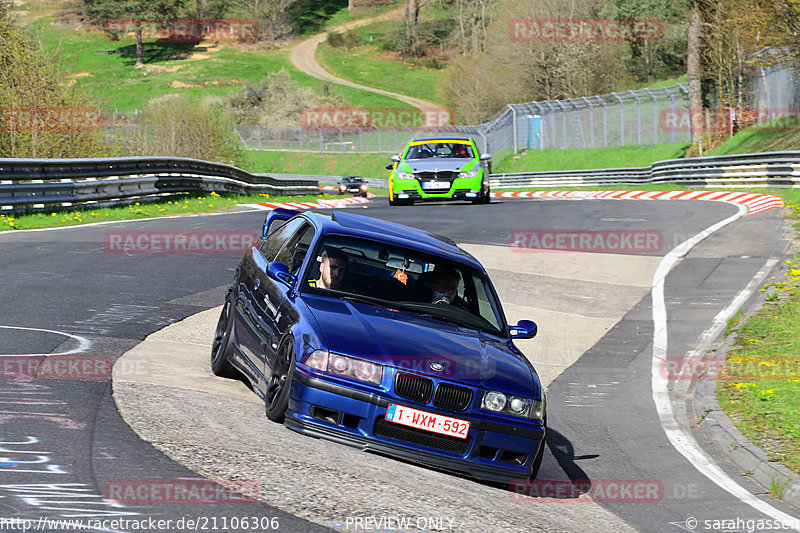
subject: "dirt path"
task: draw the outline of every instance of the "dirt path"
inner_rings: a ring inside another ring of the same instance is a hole
[[[439,105],[423,100],[392,92],[357,84],[335,76],[319,65],[315,58],[315,53],[318,45],[326,39],[328,32],[342,32],[354,29],[372,23],[391,19],[402,15],[402,9],[396,9],[380,15],[356,21],[335,27],[325,32],[313,36],[299,43],[292,48],[290,54],[290,62],[304,73],[319,79],[333,83],[371,92],[398,99],[410,105],[425,111],[429,111],[433,109],[440,109]]]

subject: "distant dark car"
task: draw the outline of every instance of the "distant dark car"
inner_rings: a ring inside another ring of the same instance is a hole
[[[510,327],[486,272],[476,259],[447,238],[414,228],[345,212],[326,214],[278,209],[268,214],[261,237],[244,253],[218,322],[211,354],[211,368],[216,375],[244,374],[255,392],[265,400],[267,417],[303,434],[472,475],[480,479],[505,482],[536,477],[545,447],[546,418],[545,393],[534,367],[513,343],[515,339],[536,336],[537,324],[526,319]]]
[[[339,195],[348,193],[360,196],[367,197],[368,185],[361,176],[349,176],[342,178],[338,186],[339,191]]]

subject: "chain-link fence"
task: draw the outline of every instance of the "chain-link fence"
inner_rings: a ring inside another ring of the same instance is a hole
[[[673,86],[562,100],[509,104],[491,120],[481,125],[441,127],[436,131],[408,128],[380,129],[376,128],[318,129],[238,125],[235,132],[248,150],[290,151],[325,154],[364,153],[398,153],[413,138],[425,136],[456,134],[468,135],[474,138],[481,152],[490,153],[510,148],[516,152],[521,149],[568,148],[584,148],[629,145],[650,145],[679,142],[689,139],[688,128],[681,128],[681,122],[688,118],[687,107],[688,88],[684,83]]]
[[[800,93],[797,89],[797,71],[792,65],[778,64],[767,67],[757,68],[753,79],[753,97],[752,108],[760,110],[768,110],[774,113],[789,113],[797,115],[800,104]],[[759,123],[769,120],[770,113],[759,113]]]

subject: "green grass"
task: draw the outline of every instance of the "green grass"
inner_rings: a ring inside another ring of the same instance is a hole
[[[720,146],[704,155],[725,155],[745,153],[753,153],[790,150],[800,150],[800,131],[796,128],[792,130],[771,129],[767,127],[754,126],[741,131],[728,139]]]
[[[771,279],[762,290],[774,289],[779,297],[767,299],[763,306],[739,328],[735,344],[727,354],[726,363],[718,381],[717,397],[721,407],[737,425],[744,435],[765,451],[772,461],[780,462],[795,472],[800,473],[800,404],[797,400],[800,394],[800,253],[787,263],[785,273]],[[795,220],[800,219],[800,191],[770,190],[775,194],[783,197]]]
[[[264,173],[274,172],[279,173],[329,175],[335,176],[360,175],[366,178],[388,179],[389,171],[384,169],[389,162],[389,154],[365,154],[323,155],[277,152],[260,152],[252,151],[245,154],[249,160],[248,168],[251,172]]]
[[[300,86],[310,88],[320,94],[326,93],[341,97],[347,106],[390,107],[406,107],[395,99],[321,81],[302,73],[290,64],[288,49],[277,50],[248,46],[219,45],[198,50],[187,44],[177,43],[145,43],[145,68],[135,69],[135,41],[131,36],[114,42],[98,31],[78,31],[66,26],[53,24],[51,20],[44,18],[35,23],[44,49],[50,53],[59,52],[59,57],[69,81],[77,88],[88,93],[95,105],[104,109],[126,112],[144,108],[150,99],[172,93],[190,94],[198,99],[208,96],[224,96],[246,84],[264,79],[271,73],[285,68]],[[116,53],[99,52],[110,49]]]
[[[668,159],[682,158],[689,144],[680,144],[648,146],[625,146],[606,148],[576,149],[560,150],[528,150],[523,153],[505,158],[493,167],[493,173],[508,173],[532,171],[565,170],[570,170],[648,166],[656,161]]]
[[[374,46],[365,44],[349,50],[343,47],[334,48],[323,42],[318,48],[316,56],[318,61],[323,67],[337,76],[352,82],[425,100],[440,105],[444,105],[435,92],[442,70],[426,68],[418,64],[398,60]]]
[[[334,27],[339,26],[362,19],[380,15],[386,12],[402,7],[400,0],[384,5],[361,7],[355,8],[352,13],[345,7],[323,17],[318,18],[317,24],[309,24],[302,28],[301,37],[308,37],[317,33],[328,30]]]

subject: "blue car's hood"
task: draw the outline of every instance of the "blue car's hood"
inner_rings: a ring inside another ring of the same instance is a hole
[[[465,166],[473,162],[473,159],[455,158],[437,158],[435,159],[429,159],[407,160],[404,162],[415,172],[453,171],[460,171]]]
[[[445,378],[471,385],[527,396],[539,397],[539,383],[534,378],[525,358],[514,352],[497,338],[483,332],[420,316],[410,312],[392,310],[366,303],[305,294],[303,298],[320,326],[329,350],[386,365],[405,369],[439,378]],[[442,365],[442,371],[433,371],[431,363]]]

